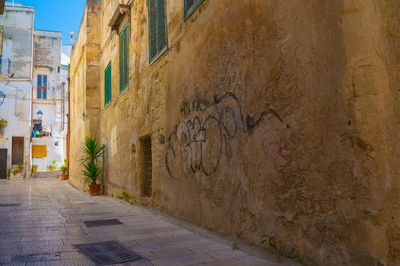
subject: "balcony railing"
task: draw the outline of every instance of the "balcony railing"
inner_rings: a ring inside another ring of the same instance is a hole
[[[5,75],[3,74],[9,75],[11,70],[11,60],[8,58],[0,58],[0,74],[1,74]]]

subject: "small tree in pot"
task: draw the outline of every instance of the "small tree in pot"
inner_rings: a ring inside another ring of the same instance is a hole
[[[101,169],[98,164],[99,158],[103,156],[104,150],[104,145],[100,145],[95,137],[86,137],[85,141],[82,144],[81,149],[82,153],[81,162],[83,167],[82,172],[84,176],[83,181],[89,185],[89,190],[91,195],[98,195],[100,191],[101,185],[96,183],[97,178],[101,175]]]
[[[62,172],[61,179],[63,180],[67,180],[68,178],[68,163],[67,159],[64,159],[64,163],[60,168],[60,169]]]

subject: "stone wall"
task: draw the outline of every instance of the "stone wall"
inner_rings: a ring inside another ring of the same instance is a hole
[[[130,73],[129,88],[120,96],[119,89],[118,34],[107,27],[112,15],[111,0],[101,2],[101,46],[99,75],[100,141],[107,144],[107,156],[105,166],[105,191],[117,197],[125,193],[133,203],[149,204],[168,213],[217,232],[246,239],[256,245],[266,238],[264,246],[289,257],[297,257],[303,262],[332,265],[394,265],[400,263],[398,197],[399,155],[399,73],[400,21],[398,0],[341,1],[283,1],[247,0],[233,3],[227,0],[215,1],[206,0],[185,23],[183,1],[167,1],[168,49],[150,66],[148,52],[148,1],[133,1],[130,11]],[[152,142],[152,194],[150,198],[142,197],[144,169],[143,139],[150,135]],[[104,108],[104,70],[110,61],[112,65],[112,103]],[[74,130],[82,130],[82,124],[74,123]]]
[[[100,52],[100,36],[99,32],[100,20],[100,2],[93,0],[89,0],[86,5],[79,32],[75,43],[71,53],[70,80],[71,121],[70,144],[70,177],[73,184],[81,189],[88,189],[82,180],[83,176],[81,172],[81,166],[79,160],[81,156],[80,148],[82,142],[86,136],[91,136],[98,137],[99,127],[98,129],[99,109],[99,86],[100,80],[98,68],[98,63]]]
[[[6,14],[4,34],[4,48],[2,59],[11,59],[11,67],[10,74],[14,73],[14,78],[27,79],[31,79],[32,67],[33,37],[34,13],[34,7],[30,6],[18,6],[14,7],[7,4],[5,14]]]
[[[3,103],[0,107],[0,118],[7,120],[8,124],[0,135],[0,149],[7,149],[7,168],[12,169],[12,137],[24,137],[24,143],[23,157],[24,163],[24,177],[30,178],[31,160],[30,162],[31,108],[32,68],[33,35],[34,27],[34,7],[22,5],[13,7],[7,4],[5,12],[5,24],[3,44],[2,59],[0,70],[0,90],[7,95]],[[8,74],[8,64],[10,61],[10,71]]]

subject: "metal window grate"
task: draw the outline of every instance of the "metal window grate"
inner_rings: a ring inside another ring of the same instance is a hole
[[[0,202],[0,207],[16,207],[22,205],[18,203],[11,203],[1,204]]]
[[[106,226],[115,225],[124,224],[117,219],[109,219],[107,220],[98,220],[84,221],[84,224],[88,227]]]
[[[143,258],[139,256],[139,255],[130,250],[129,250],[124,247],[119,243],[115,241],[109,241],[105,242],[93,243],[74,245],[74,248],[78,249],[79,252],[90,258],[97,263],[102,265],[122,263],[139,260]]]
[[[142,139],[143,154],[143,158],[144,166],[143,164],[144,169],[143,173],[142,186],[142,196],[147,197],[151,197],[152,195],[152,156],[151,141],[151,137],[149,136]]]
[[[33,254],[19,255],[13,256],[12,261],[14,263],[29,263],[36,262],[53,261],[60,260],[61,256],[60,257],[60,253],[40,253],[38,254]]]

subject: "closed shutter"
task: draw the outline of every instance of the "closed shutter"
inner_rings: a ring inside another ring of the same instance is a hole
[[[165,0],[157,0],[157,44],[158,52],[161,53],[167,46],[167,32],[166,17]]]
[[[37,77],[37,99],[41,99],[42,97],[42,90],[40,88],[42,85],[42,77],[43,76],[39,75]]]
[[[149,14],[149,60],[151,64],[159,55],[165,51],[168,45],[167,25],[166,20],[166,11],[165,0],[148,0]]]
[[[124,77],[125,85],[127,85],[129,81],[129,49],[130,31],[130,25],[129,23],[125,29],[125,51],[125,55],[124,65],[125,63],[124,72]]]
[[[203,2],[205,0],[184,0],[184,20],[186,21],[194,12]]]
[[[123,86],[123,71],[124,61],[123,63],[124,57],[123,58],[124,51],[124,47],[122,39],[123,37],[123,30],[120,34],[119,39],[119,68],[120,86],[120,91],[122,90]]]
[[[47,97],[47,76],[45,75],[38,75],[37,79],[37,99],[46,99]]]
[[[47,157],[47,146],[45,145],[32,145],[32,157],[35,158],[43,158]]]
[[[44,88],[42,92],[42,99],[47,99],[47,75],[44,75],[43,78],[43,85],[42,85]]]
[[[119,41],[119,58],[120,80],[120,92],[122,92],[127,88],[129,77],[129,37],[130,33],[129,26],[129,22],[128,22],[123,29],[120,34]]]
[[[105,83],[104,87],[105,89],[104,93],[105,97],[104,105],[107,106],[111,101],[111,95],[112,91],[111,90],[112,86],[111,79],[111,62],[107,67],[105,71]]]
[[[156,1],[154,0],[149,0],[149,45],[150,61],[157,56],[157,29],[156,24]]]

